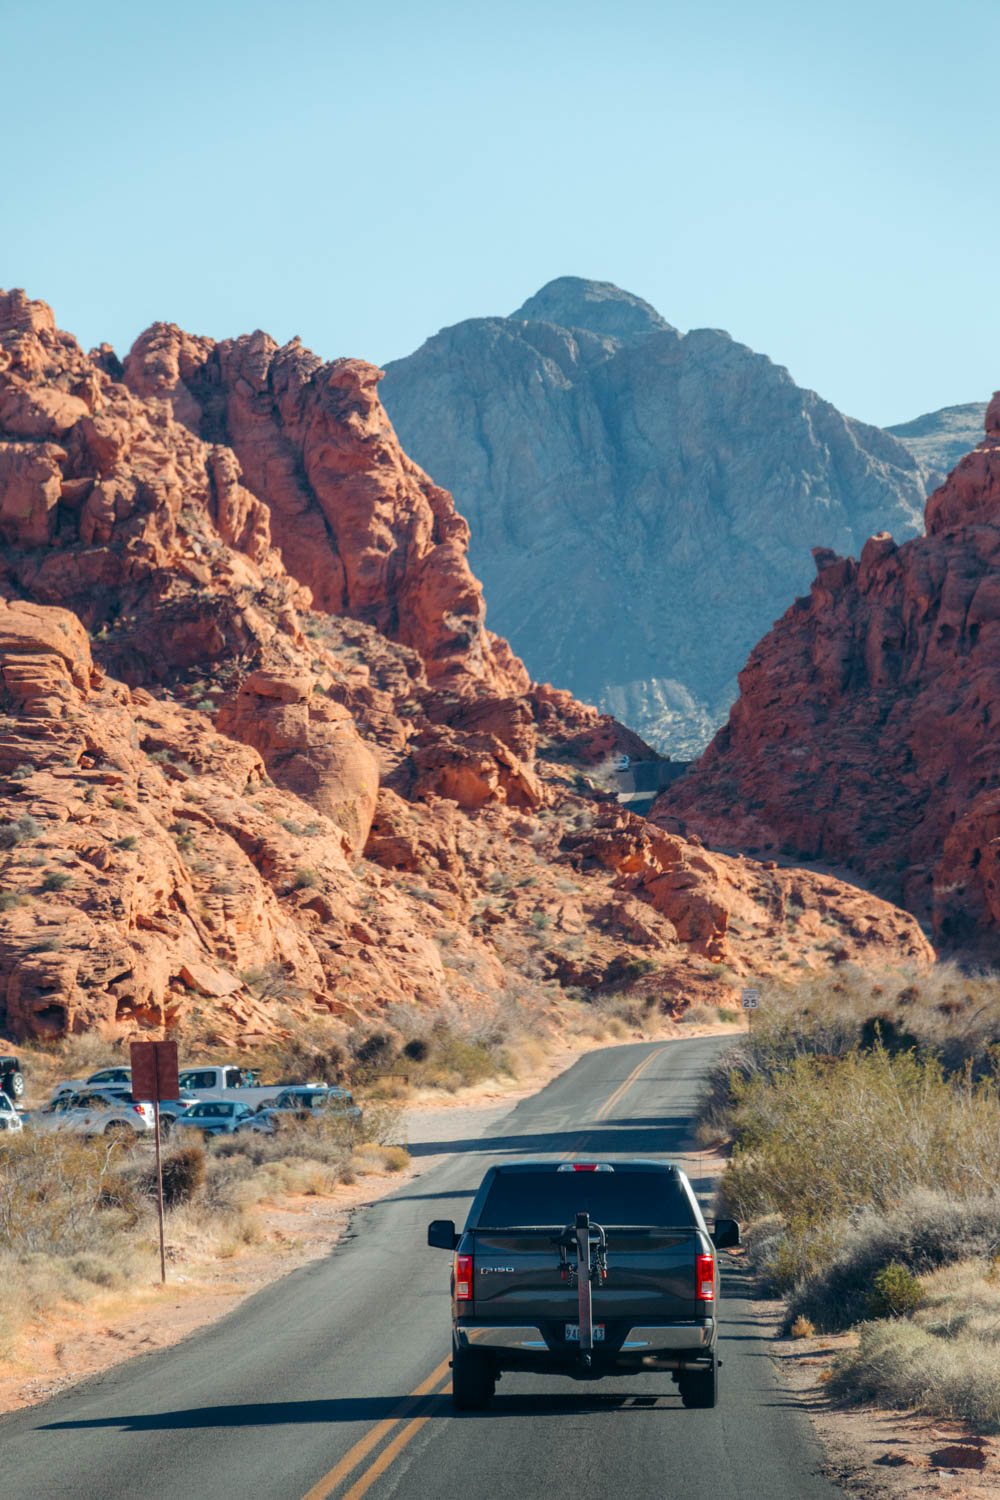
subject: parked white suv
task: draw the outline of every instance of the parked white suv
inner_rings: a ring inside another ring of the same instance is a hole
[[[20,1131],[23,1127],[22,1117],[7,1094],[0,1090],[0,1132]]]
[[[154,1129],[154,1112],[151,1104],[131,1102],[109,1091],[84,1090],[78,1093],[57,1098],[44,1108],[24,1116],[33,1129],[70,1131],[88,1135],[119,1136],[129,1141]]]

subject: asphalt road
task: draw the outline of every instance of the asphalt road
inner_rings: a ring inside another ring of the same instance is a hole
[[[229,1317],[169,1350],[135,1359],[34,1409],[0,1420],[0,1495],[5,1500],[193,1500],[251,1496],[256,1500],[388,1500],[526,1500],[588,1497],[782,1500],[842,1500],[842,1493],[819,1474],[820,1455],[806,1417],[781,1390],[736,1270],[724,1273],[721,1402],[715,1410],[684,1410],[669,1375],[651,1374],[593,1382],[507,1373],[486,1412],[453,1415],[449,1394],[449,1255],[426,1248],[425,1223],[436,1216],[462,1221],[475,1188],[491,1160],[528,1154],[657,1156],[682,1162],[698,1186],[698,1157],[689,1133],[700,1077],[722,1044],[709,1038],[616,1048],[589,1054],[534,1097],[523,1101],[484,1138],[417,1144],[415,1154],[455,1153],[402,1190],[355,1216],[352,1236],[327,1258],[295,1272],[245,1303]]]

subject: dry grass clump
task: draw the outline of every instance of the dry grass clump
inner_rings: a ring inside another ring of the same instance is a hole
[[[141,1265],[144,1247],[134,1232],[143,1215],[143,1205],[124,1204],[104,1191],[112,1180],[123,1157],[122,1147],[25,1131],[16,1138],[5,1140],[0,1157],[0,1348],[7,1348],[20,1329],[58,1302],[82,1301],[98,1291],[125,1285]]]
[[[1000,1198],[994,1195],[957,1200],[938,1190],[923,1188],[911,1192],[891,1211],[868,1208],[834,1230],[835,1246],[826,1260],[810,1274],[799,1276],[788,1297],[788,1317],[807,1316],[826,1332],[852,1326],[869,1315],[869,1299],[880,1271],[894,1262],[920,1277],[976,1256],[988,1259],[1000,1253]],[[777,1279],[767,1263],[768,1245],[755,1247],[755,1256],[773,1281]],[[780,1251],[780,1230],[771,1249]]]
[[[991,1261],[964,1261],[936,1272],[923,1280],[924,1304],[909,1318],[887,1319],[862,1325],[858,1347],[837,1357],[828,1387],[834,1397],[848,1404],[869,1403],[888,1408],[912,1409],[934,1417],[967,1421],[982,1433],[1000,1433],[1000,1290]]]
[[[11,1347],[19,1331],[66,1301],[83,1301],[99,1292],[150,1277],[156,1258],[155,1169],[148,1147],[129,1151],[119,1145],[56,1132],[44,1133],[26,1130],[0,1147],[0,1354]],[[163,1163],[167,1239],[190,1253],[229,1258],[262,1239],[263,1230],[255,1209],[263,1201],[285,1194],[325,1194],[366,1172],[400,1172],[408,1163],[398,1112],[387,1105],[371,1104],[359,1128],[343,1116],[321,1114],[301,1122],[289,1122],[272,1136],[247,1131],[199,1144],[187,1140],[165,1152]]]
[[[453,1003],[428,1014],[411,1005],[390,1006],[386,1016],[392,1028],[357,1041],[354,1052],[359,1066],[354,1075],[361,1078],[365,1087],[385,1092],[384,1084],[394,1074],[409,1087],[430,1087],[452,1092],[493,1078],[517,1076],[513,1050],[534,1028],[524,1015],[524,1008],[512,997],[495,997],[468,1014]]]
[[[775,1077],[732,1078],[735,1152],[722,1180],[722,1196],[732,1214],[745,1219],[768,1211],[816,1225],[870,1204],[886,1211],[916,1187],[935,1188],[959,1199],[990,1193],[1000,1178],[1000,1096],[993,1078],[974,1083],[949,1079],[938,1062],[908,1054],[893,1056],[877,1045],[872,1052],[855,1052],[837,1060],[797,1057]]]

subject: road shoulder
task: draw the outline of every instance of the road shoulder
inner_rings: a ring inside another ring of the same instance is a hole
[[[771,1332],[770,1352],[783,1386],[808,1414],[827,1459],[827,1475],[849,1493],[870,1500],[913,1500],[945,1495],[955,1500],[995,1500],[1000,1491],[1000,1446],[996,1440],[977,1434],[966,1423],[935,1420],[913,1412],[864,1407],[844,1409],[833,1405],[826,1394],[826,1381],[834,1356],[857,1339],[854,1333],[793,1339],[780,1337],[783,1306],[780,1302],[757,1302],[753,1304],[760,1321]]]

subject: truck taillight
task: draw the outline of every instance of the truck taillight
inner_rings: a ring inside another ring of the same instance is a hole
[[[457,1254],[455,1258],[455,1298],[457,1302],[472,1301],[473,1258],[471,1255]]]
[[[710,1301],[714,1299],[714,1259],[712,1255],[700,1254],[696,1257],[696,1300]]]
[[[144,1116],[144,1110],[142,1104],[136,1103],[132,1105],[133,1112],[135,1112],[141,1116]]]

